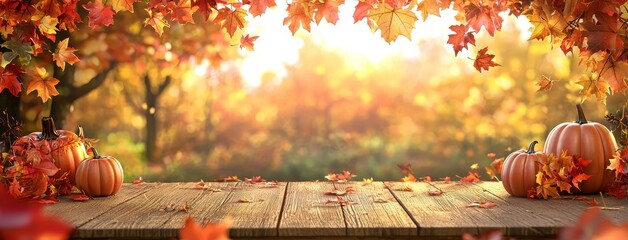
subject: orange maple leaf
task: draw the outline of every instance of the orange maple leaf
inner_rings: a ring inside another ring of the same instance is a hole
[[[482,69],[487,70],[489,69],[489,67],[501,66],[501,65],[494,62],[493,59],[496,56],[492,54],[487,54],[488,48],[488,47],[482,48],[484,49],[479,50],[476,58],[474,62],[474,67],[480,72],[482,72]]]
[[[544,75],[542,75],[539,80],[535,83],[539,88],[538,87],[537,92],[546,91],[550,91],[553,86],[553,85],[556,80],[553,80],[548,77]]]
[[[67,38],[63,40],[57,45],[57,49],[55,53],[53,53],[53,60],[57,63],[55,64],[63,70],[64,70],[66,62],[67,63],[71,65],[80,61],[79,59],[74,53],[77,49],[68,47],[69,38]]]
[[[179,0],[177,4],[173,7],[171,15],[171,19],[176,20],[179,24],[194,23],[193,14],[198,8],[199,7],[193,6],[192,6],[190,1],[188,0]]]
[[[245,18],[248,14],[248,12],[241,8],[237,8],[234,10],[227,8],[221,8],[218,12],[218,14],[213,22],[216,23],[220,23],[222,28],[225,29],[232,38],[238,29],[243,29],[247,22]]]
[[[339,10],[338,7],[343,4],[344,4],[344,0],[326,0],[323,2],[318,1],[314,6],[316,10],[314,17],[317,24],[319,24],[323,18],[328,22],[335,25],[339,18],[338,14]]]
[[[468,22],[470,27],[474,29],[478,33],[483,25],[490,36],[494,36],[495,30],[500,30],[503,20],[491,7],[483,5],[476,5],[475,3],[471,3],[464,7],[465,17]]]
[[[164,17],[163,13],[154,11],[149,9],[148,12],[149,13],[149,17],[145,19],[144,24],[145,26],[148,25],[152,26],[159,35],[160,37],[163,33],[164,29],[164,27],[168,27],[170,26],[168,22],[164,19]]]
[[[265,12],[267,8],[276,6],[275,0],[251,0],[250,2],[250,6],[249,11],[253,17],[255,17],[259,16]]]
[[[124,10],[128,11],[132,13],[134,12],[133,5],[133,3],[137,0],[111,0],[110,2],[111,6],[116,13]]]
[[[407,176],[402,178],[401,181],[404,182],[416,182],[417,180],[413,174],[409,173],[408,174]]]
[[[240,49],[244,48],[250,51],[254,51],[254,45],[255,41],[260,37],[258,36],[250,36],[248,33],[247,35],[241,38],[240,41]]]
[[[292,33],[294,35],[299,28],[302,28],[309,32],[311,28],[310,29],[310,24],[312,20],[311,14],[309,10],[310,9],[306,9],[307,4],[302,3],[297,1],[287,5],[288,16],[283,20],[283,25],[288,25],[288,27]]]
[[[202,227],[196,223],[192,217],[188,216],[183,227],[179,233],[180,239],[185,240],[228,240],[228,229],[230,226],[230,221],[228,220],[222,222],[217,224],[208,224]]]
[[[367,17],[370,10],[374,8],[374,6],[377,4],[377,0],[366,0],[362,1],[359,1],[355,8],[353,15],[354,20],[354,24],[361,20]]]
[[[615,170],[615,174],[618,179],[621,174],[626,174],[626,173],[628,169],[628,165],[626,165],[626,159],[623,158],[621,153],[615,153],[613,158],[610,159],[610,163],[608,167],[606,168],[609,170]]]
[[[28,85],[26,94],[28,94],[33,91],[37,91],[38,95],[42,100],[44,102],[59,94],[55,87],[60,81],[52,77],[47,77],[47,72],[45,68],[41,67],[35,67],[35,72],[29,75],[33,76]]]
[[[610,86],[613,94],[625,91],[628,87],[625,80],[628,76],[628,62],[624,61],[614,61],[609,55],[608,63],[599,63],[601,69],[601,77],[606,80]],[[603,66],[606,65],[606,67]]]

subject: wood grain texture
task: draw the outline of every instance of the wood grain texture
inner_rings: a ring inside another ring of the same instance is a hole
[[[486,230],[495,229],[501,230],[507,235],[543,235],[536,230],[529,228],[526,223],[529,219],[520,220],[518,216],[498,204],[495,208],[487,209],[466,207],[472,202],[477,201],[497,202],[501,200],[478,186],[472,184],[436,182],[432,183],[446,192],[439,196],[429,196],[427,192],[429,185],[425,183],[403,183],[412,188],[414,192],[392,190],[393,193],[418,224],[420,236],[459,236],[465,233],[478,234]]]
[[[331,203],[326,204],[324,200],[334,198],[323,194],[333,188],[332,183],[322,182],[292,182],[288,184],[284,207],[278,230],[279,236],[301,236],[305,237],[314,236],[345,236],[347,232],[342,208],[339,204]]]
[[[157,183],[145,183],[136,185],[127,183],[125,183],[117,194],[112,196],[95,198],[85,202],[78,202],[70,200],[68,196],[60,197],[58,203],[51,205],[46,205],[44,212],[51,215],[56,216],[73,226],[78,227],[95,218],[113,208],[125,202],[142,194],[160,184]]]
[[[281,183],[277,186],[269,186],[262,183],[254,184],[239,183],[239,185],[221,199],[215,197],[216,194],[200,197],[197,202],[198,210],[193,213],[198,222],[207,223],[216,223],[226,218],[230,219],[231,223],[230,237],[275,237],[278,235],[277,228],[280,217],[282,207],[287,183]],[[246,199],[251,202],[239,202]]]
[[[350,204],[343,207],[345,219],[347,226],[347,234],[351,236],[415,236],[419,233],[417,226],[399,203],[394,198],[390,191],[386,188],[382,182],[374,182],[371,184],[365,185],[361,183],[357,183],[353,184],[355,191],[343,197],[349,200],[356,202],[356,204]],[[377,198],[386,200],[389,202],[378,203],[374,202]],[[341,188],[346,187],[346,184],[338,186]]]
[[[138,197],[129,200],[113,208],[96,218],[79,227],[74,236],[81,238],[114,238],[118,237],[129,238],[168,238],[177,237],[178,233],[178,228],[164,228],[164,224],[176,215],[188,215],[184,212],[178,211],[161,211],[160,209],[165,207],[171,202],[179,206],[187,202],[191,202],[206,192],[198,189],[194,188],[195,183],[164,183],[155,187]]]
[[[484,182],[476,184],[497,197],[507,204],[508,208],[518,212],[525,212],[527,216],[531,215],[538,219],[542,219],[528,222],[537,228],[541,228],[549,230],[553,233],[560,227],[570,226],[576,223],[580,215],[591,206],[580,200],[573,200],[577,196],[571,195],[563,195],[561,199],[548,199],[546,200],[521,198],[510,196],[503,187],[501,182]],[[612,219],[616,224],[628,222],[628,198],[618,200],[614,197],[605,196],[604,199],[607,207],[619,207],[622,209],[609,211],[603,211],[604,215]],[[590,199],[594,197],[602,206],[601,195],[583,195]]]

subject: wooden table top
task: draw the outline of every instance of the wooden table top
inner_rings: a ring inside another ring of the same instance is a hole
[[[46,213],[59,217],[75,226],[74,238],[116,238],[127,239],[150,238],[176,238],[187,216],[191,215],[199,224],[216,223],[228,216],[232,221],[230,238],[276,238],[295,239],[310,238],[393,239],[397,238],[460,239],[463,233],[478,234],[489,229],[498,229],[508,236],[523,238],[543,238],[555,236],[558,228],[575,224],[580,214],[590,207],[584,202],[568,198],[557,200],[534,200],[509,196],[499,182],[463,183],[453,183],[433,182],[446,192],[439,196],[428,196],[427,191],[430,186],[426,183],[403,183],[412,188],[413,192],[390,189],[383,182],[342,184],[335,184],[342,189],[350,184],[356,191],[342,197],[356,204],[325,203],[336,197],[323,194],[334,187],[328,182],[281,182],[273,188],[263,184],[212,183],[212,188],[222,191],[202,190],[195,188],[196,183],[158,183],[124,184],[120,192],[114,196],[98,198],[84,202],[74,202],[63,196],[60,201],[45,208]],[[618,200],[608,197],[604,199],[607,205],[623,209],[602,212],[617,223],[628,222],[628,199]],[[191,208],[188,213],[181,211],[161,211],[171,202],[178,206],[187,203]],[[495,207],[488,209],[467,207],[472,201],[485,201],[495,203]],[[245,197],[252,202],[239,202]],[[375,199],[391,200],[382,203]]]

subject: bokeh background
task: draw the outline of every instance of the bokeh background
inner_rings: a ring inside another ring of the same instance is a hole
[[[490,38],[484,31],[477,35],[478,49],[488,45],[500,66],[479,74],[473,67],[468,50],[455,57],[451,45],[446,44],[449,27],[454,21],[454,13],[443,12],[441,18],[431,16],[425,22],[419,21],[412,41],[402,38],[389,45],[371,31],[366,24],[354,25],[350,15],[342,15],[337,27],[322,22],[309,33],[300,30],[294,37],[281,23],[285,11],[270,11],[261,18],[251,19],[247,32],[259,34],[254,51],[239,48],[228,35],[209,25],[170,26],[161,38],[155,36],[154,30],[142,27],[141,14],[117,14],[115,26],[105,30],[72,33],[72,42],[77,43],[81,60],[71,72],[76,79],[72,84],[79,85],[96,75],[88,66],[102,66],[103,53],[125,52],[135,42],[142,43],[143,51],[116,65],[97,88],[68,105],[66,119],[57,119],[60,128],[75,130],[80,125],[84,128],[86,137],[98,139],[96,145],[102,154],[115,156],[123,164],[127,181],[141,177],[148,181],[186,181],[211,180],[233,175],[244,177],[258,176],[284,181],[322,179],[326,173],[347,170],[361,177],[372,177],[378,180],[396,180],[401,177],[396,164],[411,163],[417,176],[431,175],[433,179],[448,176],[465,175],[470,164],[489,165],[488,152],[502,157],[534,140],[540,141],[539,151],[551,128],[561,122],[576,120],[575,104],[582,102],[589,120],[605,123],[604,115],[618,109],[624,101],[621,95],[610,96],[606,104],[590,99],[582,99],[575,81],[582,73],[576,58],[567,56],[547,42],[529,41],[529,22],[522,16],[520,20],[508,16],[501,32]],[[23,132],[39,131],[39,118],[51,114],[51,102],[44,104],[32,94],[21,97],[21,117],[25,122]],[[550,92],[538,92],[535,83],[543,74],[557,80]],[[340,12],[351,13],[352,4],[346,4]]]

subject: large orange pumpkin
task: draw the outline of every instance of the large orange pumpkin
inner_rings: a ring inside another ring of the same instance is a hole
[[[95,148],[91,148],[94,157],[86,159],[78,166],[76,173],[76,184],[78,188],[85,192],[86,195],[95,197],[102,196],[109,196],[115,194],[120,190],[123,180],[123,169],[118,160],[110,156],[100,156]]]
[[[52,178],[58,178],[67,173],[71,183],[74,183],[75,170],[81,161],[88,157],[84,145],[78,136],[73,132],[65,130],[57,130],[51,117],[42,117],[42,132],[34,132],[16,140],[13,145],[14,149],[27,149],[23,147],[29,144],[40,145],[45,142],[50,148],[49,154],[51,154],[54,164],[60,169]]]
[[[527,197],[528,191],[536,186],[536,175],[540,168],[541,164],[546,162],[547,158],[544,152],[535,152],[534,148],[538,141],[532,141],[527,150],[522,149],[511,153],[504,161],[502,168],[502,183],[507,192],[512,195],[518,197]]]
[[[605,191],[607,187],[614,179],[614,173],[606,168],[610,163],[609,159],[613,158],[613,155],[618,148],[614,137],[608,129],[604,125],[594,122],[588,122],[583,112],[582,108],[579,104],[577,105],[578,117],[575,122],[568,122],[562,123],[553,128],[549,134],[546,141],[544,151],[547,154],[553,154],[560,157],[562,151],[567,151],[567,154],[593,161],[584,169],[584,173],[592,175],[588,180],[583,181],[580,185],[580,190],[573,193],[592,194]]]

